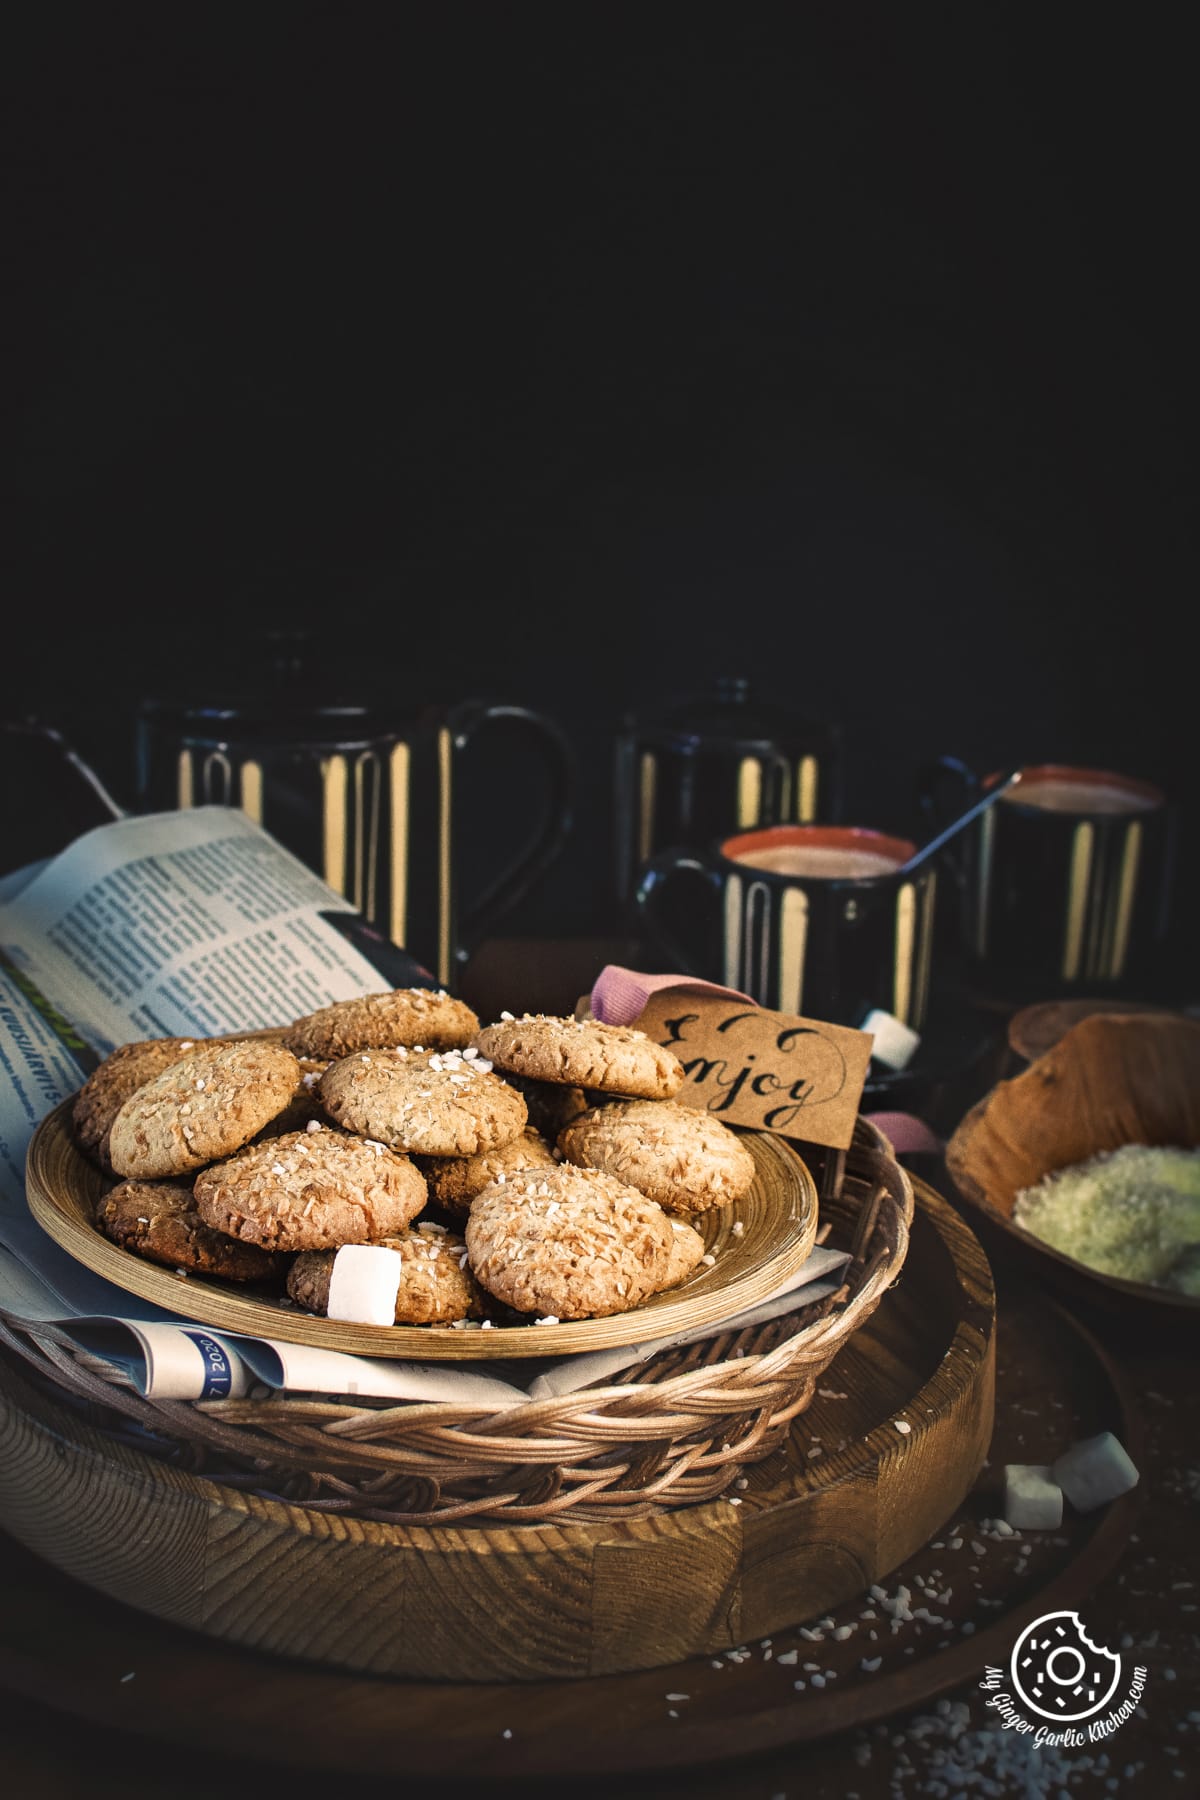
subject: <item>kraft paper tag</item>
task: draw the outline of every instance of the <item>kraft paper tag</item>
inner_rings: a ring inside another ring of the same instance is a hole
[[[872,1052],[872,1035],[855,1029],[785,1014],[680,987],[652,993],[634,1024],[656,1042],[670,1049],[681,1061],[688,1077],[674,1099],[728,1124],[756,1128],[839,1149],[850,1147]]]

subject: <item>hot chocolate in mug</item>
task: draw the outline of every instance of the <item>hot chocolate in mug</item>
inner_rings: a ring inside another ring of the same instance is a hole
[[[733,987],[773,1010],[858,1027],[872,1010],[884,1011],[919,1033],[928,1014],[937,875],[933,861],[906,873],[905,866],[917,848],[908,840],[869,828],[813,824],[785,825],[723,837],[702,854],[683,848],[666,849],[643,864],[634,898],[646,939],[682,971]],[[701,881],[700,918],[681,907],[689,891],[694,901]],[[683,933],[666,920],[667,891],[681,905],[671,910]],[[697,942],[707,924],[707,942]]]
[[[1166,939],[1175,844],[1175,814],[1163,790],[1145,780],[1109,770],[1058,764],[1031,764],[1020,769],[1018,781],[965,832],[947,859],[958,880],[960,940],[980,988],[1012,1000],[1123,991],[1153,978]],[[1000,779],[997,775],[979,775],[958,758],[944,755],[922,772],[919,798],[932,823],[958,811]]]

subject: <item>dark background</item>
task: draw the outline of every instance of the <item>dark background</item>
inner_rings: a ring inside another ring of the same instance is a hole
[[[1163,782],[1185,815],[1178,918],[1196,910],[1195,661],[1183,635],[1196,594],[1190,66],[1182,37],[1151,16],[967,7],[387,6],[31,7],[6,46],[9,349],[6,710],[52,718],[128,798],[134,706],[183,676],[200,692],[260,666],[260,631],[286,624],[315,630],[330,681],[380,685],[398,706],[483,694],[544,708],[572,735],[583,775],[572,848],[505,925],[513,933],[611,928],[610,742],[620,712],[745,673],[763,696],[845,727],[848,810],[858,823],[912,831],[915,770],[940,750],[992,767],[1018,760],[1085,761]]]

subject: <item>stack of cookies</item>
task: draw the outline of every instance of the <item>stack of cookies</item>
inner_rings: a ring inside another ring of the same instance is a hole
[[[149,1040],[116,1050],[81,1088],[72,1111],[78,1144],[117,1181],[97,1208],[97,1227],[124,1248],[183,1273],[285,1288],[294,1303],[317,1314],[376,1323],[480,1325],[588,1318],[626,1311],[687,1276],[707,1255],[692,1219],[740,1199],[754,1178],[754,1161],[734,1131],[673,1100],[685,1080],[679,1060],[638,1030],[567,1017],[507,1014],[484,1027],[470,1007],[441,990],[402,989],[337,1003],[295,1021],[274,1038]]]

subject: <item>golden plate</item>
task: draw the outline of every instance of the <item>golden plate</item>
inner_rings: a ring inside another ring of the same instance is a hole
[[[695,1222],[717,1262],[697,1269],[685,1281],[626,1313],[556,1325],[505,1327],[469,1332],[434,1326],[370,1326],[323,1319],[283,1304],[267,1292],[203,1276],[182,1276],[121,1248],[102,1235],[93,1222],[95,1204],[114,1183],[75,1146],[69,1098],[43,1119],[30,1142],[26,1166],[28,1205],[41,1227],[76,1260],[109,1281],[191,1321],[249,1335],[271,1337],[364,1356],[424,1360],[463,1360],[543,1357],[643,1343],[700,1326],[719,1324],[764,1300],[798,1272],[812,1250],[818,1223],[818,1190],[807,1164],[786,1140],[766,1132],[739,1132],[756,1162],[755,1180],[741,1202],[705,1213]]]

